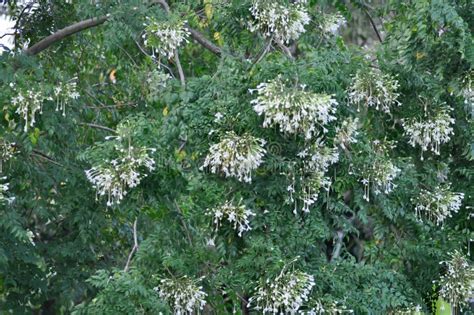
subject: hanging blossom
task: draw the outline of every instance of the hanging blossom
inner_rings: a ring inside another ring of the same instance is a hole
[[[11,204],[14,200],[16,198],[12,197],[7,197],[7,195],[9,188],[9,183],[5,182],[4,183],[0,183],[0,205],[5,204],[6,201],[9,204]],[[5,181],[6,179],[6,177],[0,177],[0,180]]]
[[[215,225],[217,231],[222,222],[226,219],[231,223],[233,223],[233,227],[238,233],[240,238],[244,232],[252,230],[251,229],[249,218],[256,215],[249,209],[247,209],[245,205],[235,205],[228,201],[226,202],[218,207],[208,210],[208,214],[213,217],[213,221]],[[241,200],[239,204],[243,201]]]
[[[390,109],[394,105],[400,106],[401,104],[398,100],[400,93],[398,93],[399,83],[392,75],[382,73],[379,69],[371,69],[367,71],[358,71],[354,78],[348,93],[350,103],[359,105],[364,104],[369,107],[375,107],[376,110],[380,110],[386,113],[390,113]]]
[[[157,99],[160,95],[164,88],[165,89],[167,85],[169,80],[172,78],[169,74],[159,70],[154,69],[156,70],[154,70],[147,74],[146,80],[148,91],[149,91],[149,95],[151,99]]]
[[[328,168],[333,164],[337,163],[339,159],[339,154],[337,148],[326,147],[321,139],[317,139],[314,143],[298,154],[299,158],[303,159],[303,167],[300,179],[301,185],[301,190],[299,196],[303,203],[302,212],[309,212],[311,207],[318,199],[320,189],[323,188],[328,192],[332,182],[330,178],[326,175]],[[293,184],[288,187],[288,191],[290,192],[290,202],[295,202],[295,207],[293,212],[296,214],[297,210],[297,204],[293,198],[292,194],[295,190]]]
[[[473,69],[462,81],[462,83],[463,87],[461,91],[462,96],[466,105],[470,106],[472,111],[474,111],[474,71]]]
[[[103,163],[85,171],[87,178],[93,185],[97,192],[97,196],[107,196],[107,206],[120,203],[129,190],[139,185],[142,179],[148,175],[142,171],[143,168],[151,172],[155,169],[155,161],[150,157],[150,153],[154,153],[157,149],[144,147],[135,147],[131,144],[130,137],[126,132],[130,132],[121,124],[117,129],[118,136],[112,137],[107,137],[106,140],[114,141],[114,150],[117,158],[111,160],[107,160]]]
[[[373,189],[375,194],[377,195],[381,193],[388,194],[392,192],[397,186],[394,182],[395,179],[399,174],[401,170],[388,158],[388,150],[394,146],[379,141],[378,139],[372,142],[372,149],[375,154],[372,161],[365,163],[363,167],[359,171],[359,175],[363,178],[359,181],[364,185],[364,194],[363,199],[370,202],[370,190]]]
[[[77,91],[77,85],[74,80],[68,82],[64,84],[61,82],[53,89],[53,93],[56,100],[56,111],[62,110],[62,116],[66,116],[66,106],[69,100],[76,100],[81,95]]]
[[[256,294],[249,299],[248,307],[252,307],[256,310],[265,314],[295,314],[308,299],[311,291],[315,284],[314,277],[304,272],[298,271],[288,271],[284,268],[276,278],[272,279],[267,279],[263,284],[256,288]]]
[[[190,315],[198,313],[203,309],[206,304],[206,300],[205,299],[207,295],[198,284],[199,280],[192,279],[185,276],[184,277],[171,279],[167,278],[160,280],[160,285],[153,289],[158,292],[161,299],[165,300],[173,310],[174,314],[179,315]]]
[[[338,13],[336,14],[329,14],[325,15],[321,24],[321,28],[324,34],[329,35],[336,35],[339,31],[339,29],[347,23],[346,19],[340,14]]]
[[[264,115],[263,127],[267,127],[279,125],[281,132],[292,134],[299,132],[303,133],[306,139],[310,139],[316,132],[316,128],[318,125],[322,127],[324,132],[328,131],[323,127],[330,122],[336,120],[335,114],[338,103],[332,96],[324,94],[318,94],[306,91],[304,85],[300,85],[296,88],[287,87],[286,83],[279,74],[277,78],[268,82],[259,84],[256,89],[250,92],[257,91],[258,97],[250,102],[258,115]]]
[[[308,310],[306,311],[300,311],[299,314],[304,315],[312,315],[335,314],[351,314],[355,312],[351,309],[348,309],[345,305],[340,302],[336,301],[332,301],[331,303],[324,303],[319,300],[315,300],[317,301],[312,301],[313,306]]]
[[[36,114],[39,112],[41,115],[42,111],[43,102],[46,100],[52,100],[51,98],[44,95],[42,91],[34,87],[33,87],[27,91],[18,91],[16,96],[13,97],[11,101],[12,105],[16,107],[16,113],[22,117],[25,122],[24,128],[24,132],[27,132],[28,127],[33,127],[36,121]],[[16,86],[12,83],[10,85],[13,89]]]
[[[185,42],[188,42],[188,38],[190,34],[189,30],[185,27],[186,21],[157,21],[153,19],[150,19],[143,36],[145,46],[151,47],[157,54],[165,56],[168,58],[173,58],[175,54],[176,49]]]
[[[411,305],[407,307],[403,307],[399,308],[394,311],[393,310],[393,315],[406,315],[421,314],[422,308],[420,305],[415,305],[411,304]]]
[[[266,151],[263,147],[266,143],[265,140],[254,137],[248,134],[240,136],[231,131],[226,133],[219,143],[215,144],[210,147],[209,152],[201,169],[205,167],[210,167],[210,171],[213,173],[223,172],[226,177],[234,177],[243,182],[251,182],[252,171],[257,169],[262,162]]]
[[[425,120],[409,119],[403,120],[403,126],[405,133],[410,139],[409,144],[415,148],[418,144],[421,148],[421,160],[423,160],[423,152],[430,150],[438,156],[440,153],[440,145],[449,142],[451,135],[454,135],[454,131],[452,127],[455,121],[449,114],[453,109],[449,107],[444,107],[431,119]]]
[[[336,135],[334,140],[335,144],[340,145],[344,149],[348,148],[349,144],[353,143],[357,143],[357,137],[359,133],[358,131],[359,127],[359,122],[358,118],[352,119],[354,118],[348,118],[342,122],[341,126],[336,127]]]
[[[15,153],[16,149],[15,150],[16,144],[12,143],[5,139],[0,137],[0,173],[4,172],[3,171],[3,163],[7,161],[12,158]]]
[[[412,200],[416,204],[415,209],[416,215],[420,221],[424,217],[431,221],[434,221],[437,225],[441,224],[455,213],[457,213],[461,207],[464,197],[464,193],[455,193],[450,190],[450,184],[436,187],[431,191],[422,189],[418,197]]]
[[[310,18],[306,8],[306,0],[298,0],[288,4],[284,5],[268,0],[254,0],[250,9],[250,11],[254,19],[254,21],[250,23],[250,32],[261,32],[264,37],[274,39],[283,43],[288,44],[291,40],[295,40],[299,38],[301,34],[305,32],[305,25],[309,24]]]
[[[441,297],[453,306],[459,307],[462,311],[463,306],[468,306],[469,300],[474,293],[474,267],[469,263],[468,258],[458,251],[454,251],[453,253],[450,253],[451,259],[440,263],[446,266],[447,269],[445,274],[441,276],[439,281],[440,287],[439,293]]]

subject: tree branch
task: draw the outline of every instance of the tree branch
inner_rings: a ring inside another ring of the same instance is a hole
[[[108,20],[108,16],[105,16],[97,18],[93,18],[76,23],[66,27],[46,37],[27,49],[26,49],[25,53],[30,56],[35,55],[46,49],[50,46],[59,41],[69,36],[82,31],[102,24]]]
[[[380,43],[384,42],[383,41],[381,36],[378,30],[372,17],[369,12],[365,7],[364,9],[365,13],[366,13],[373,28]]]
[[[124,272],[128,272],[131,260],[134,254],[138,249],[138,245],[137,228],[137,218],[136,218],[133,224],[133,236],[134,244],[128,256],[128,258],[126,264],[124,268]]]
[[[80,123],[80,125],[87,126],[93,128],[99,129],[107,131],[114,133],[116,133],[116,131],[115,130],[104,126],[91,123]]]
[[[222,49],[205,38],[203,34],[202,34],[198,31],[193,29],[188,26],[187,27],[193,39],[197,42],[202,46],[210,51],[215,54],[219,56],[222,54]]]

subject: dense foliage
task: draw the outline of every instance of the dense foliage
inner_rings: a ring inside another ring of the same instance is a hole
[[[473,297],[474,272],[470,249],[474,200],[474,3],[469,0],[382,1],[370,4],[360,1],[249,0],[149,1],[87,0],[75,1],[42,0],[20,4],[8,0],[8,12],[15,21],[14,47],[0,55],[1,109],[0,138],[0,313],[34,314],[259,314],[263,313],[302,314],[415,314],[435,312],[437,299],[458,313],[469,313],[468,299]],[[356,15],[363,16],[365,30],[378,42],[363,48],[348,41]],[[42,47],[45,38],[69,26],[89,19],[90,25]]]

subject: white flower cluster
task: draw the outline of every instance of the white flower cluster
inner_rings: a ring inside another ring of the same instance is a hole
[[[43,102],[46,98],[41,90],[33,88],[24,93],[20,91],[16,96],[11,99],[12,105],[16,107],[16,113],[20,115],[23,119],[25,121],[24,132],[27,132],[28,126],[33,127],[36,121],[36,113],[38,112],[42,113],[42,108]]]
[[[248,307],[254,306],[255,310],[260,311],[264,314],[295,314],[306,301],[308,300],[311,290],[315,284],[313,276],[300,271],[289,271],[284,270],[274,279],[267,279],[264,284],[256,288],[257,291],[255,295],[249,299]]]
[[[396,309],[397,310],[393,311],[393,315],[414,315],[421,314],[422,309],[420,305],[415,305],[411,304],[410,306]]]
[[[345,305],[337,301],[334,301],[328,304],[320,301],[315,301],[317,302],[312,302],[316,305],[310,309],[306,311],[300,311],[299,314],[304,315],[318,315],[329,314],[333,315],[338,314],[351,314],[355,312],[351,309],[348,309]]]
[[[274,39],[283,43],[288,44],[291,40],[295,40],[299,38],[301,34],[305,32],[305,25],[309,24],[310,21],[310,17],[305,6],[306,4],[306,0],[297,0],[285,5],[281,4],[276,1],[266,0],[254,0],[250,10],[254,20],[250,25],[250,31],[255,32],[257,31],[262,33],[265,37]]]
[[[339,159],[339,154],[337,148],[331,148],[324,146],[323,140],[317,139],[313,144],[298,154],[298,157],[304,159],[305,166],[301,178],[302,185],[301,198],[303,202],[302,212],[309,212],[312,205],[317,201],[321,187],[328,190],[331,184],[330,178],[326,176],[327,171],[330,165],[337,163]],[[294,200],[291,194],[294,190],[294,186],[292,185],[287,189],[290,193],[290,201],[293,202]],[[297,207],[296,202],[294,212],[296,214]]]
[[[181,278],[174,279],[165,278],[160,280],[160,285],[153,289],[158,292],[161,299],[165,300],[173,310],[173,313],[177,315],[190,315],[199,313],[199,310],[203,309],[206,303],[205,297],[208,295],[202,291],[202,286],[198,286],[198,281],[185,276]]]
[[[337,119],[334,115],[336,111],[337,101],[329,95],[313,93],[305,90],[305,86],[301,85],[297,88],[289,88],[286,83],[279,75],[277,78],[268,82],[259,84],[256,89],[258,97],[250,102],[258,115],[264,115],[263,127],[279,125],[281,132],[292,134],[299,132],[304,134],[306,139],[310,139],[316,132],[316,126],[320,125],[325,132],[327,130],[323,127],[330,122]]]
[[[12,143],[5,139],[0,137],[0,174],[3,170],[3,162],[5,162],[12,158],[15,152],[15,143]]]
[[[335,35],[340,31],[338,30],[348,22],[346,20],[342,15],[338,14],[327,14],[329,15],[325,15],[322,24],[321,23],[321,28],[324,34],[331,35]]]
[[[155,161],[150,157],[149,152],[153,153],[156,149],[143,147],[134,147],[129,144],[126,147],[122,142],[123,138],[120,135],[116,137],[109,137],[105,139],[113,139],[117,142],[115,145],[115,150],[119,157],[110,161],[107,161],[103,164],[95,166],[90,169],[85,171],[87,178],[93,185],[97,192],[97,196],[107,196],[107,206],[120,203],[129,190],[139,185],[141,180],[148,175],[140,172],[140,168],[145,168],[150,172],[155,169]]]
[[[412,201],[416,203],[415,210],[416,214],[419,220],[421,220],[423,216],[432,221],[435,221],[438,225],[444,223],[442,222],[460,210],[465,194],[452,192],[450,189],[450,185],[449,185],[435,187],[433,191],[422,189],[418,197]]]
[[[152,19],[146,27],[146,30],[143,36],[145,46],[151,47],[157,54],[165,56],[168,58],[173,58],[176,50],[183,42],[188,42],[187,38],[190,34],[188,30],[185,26],[186,21],[173,22],[167,21],[156,21]]]
[[[384,74],[379,70],[375,69],[371,69],[367,71],[358,71],[354,78],[348,94],[350,103],[359,105],[364,104],[369,107],[375,107],[376,110],[380,110],[386,113],[390,113],[390,110],[393,105],[401,105],[397,98],[401,95],[397,91],[399,87],[399,83],[395,78],[388,74]]]
[[[65,84],[61,82],[54,88],[53,93],[56,99],[56,111],[62,110],[62,115],[65,116],[65,111],[68,100],[73,100],[78,99],[80,95],[77,91],[77,85],[75,81],[70,81]]]
[[[356,137],[358,136],[359,122],[358,118],[352,119],[354,118],[348,118],[342,122],[341,126],[336,127],[336,135],[334,140],[335,144],[340,145],[343,149],[347,148],[349,144],[353,143],[357,143]]]
[[[162,91],[167,86],[168,82],[171,78],[169,74],[162,71],[156,69],[148,73],[146,80],[147,85],[149,93],[151,98],[154,99],[158,97]]]
[[[8,192],[9,188],[9,183],[0,183],[0,205],[5,203],[5,201],[9,201],[10,199],[6,197],[6,193]],[[6,180],[6,177],[0,177],[0,180]]]
[[[463,88],[461,92],[464,99],[466,105],[471,106],[471,110],[474,111],[474,70],[464,78],[462,82],[463,86]]]
[[[227,177],[234,177],[243,182],[251,182],[252,171],[258,168],[263,161],[263,157],[267,151],[262,147],[266,144],[265,140],[254,137],[248,134],[241,136],[236,135],[234,132],[227,132],[220,142],[211,146],[209,152],[201,169],[209,166],[212,173],[222,172]]]
[[[238,231],[239,238],[244,232],[252,230],[251,229],[249,218],[256,215],[249,209],[247,209],[245,205],[235,205],[228,201],[227,201],[218,207],[208,210],[208,214],[213,216],[213,221],[216,226],[217,231],[219,227],[223,220],[228,219],[226,220],[233,224],[233,228]]]
[[[418,144],[421,148],[421,160],[423,160],[423,152],[430,150],[439,156],[440,152],[440,144],[446,143],[450,140],[450,136],[454,134],[454,131],[452,127],[455,121],[450,115],[449,113],[453,108],[447,107],[439,111],[433,119],[425,120],[427,121],[412,119],[404,120],[403,125],[405,133],[410,139],[409,144],[415,148]]]
[[[455,252],[450,254],[451,258],[449,261],[440,262],[447,267],[446,273],[440,279],[439,283],[441,288],[439,293],[441,297],[452,305],[458,307],[462,310],[463,306],[467,305],[469,299],[474,295],[474,267],[469,263],[468,258],[456,250]]]

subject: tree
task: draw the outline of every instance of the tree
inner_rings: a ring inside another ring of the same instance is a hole
[[[136,314],[216,314],[303,313],[408,314],[432,311],[438,296],[450,303],[454,313],[467,313],[474,275],[469,249],[472,232],[474,129],[473,117],[474,7],[470,1],[423,0],[414,2],[378,2],[373,7],[364,2],[260,0],[236,1],[61,1],[51,0],[20,4],[10,0],[8,10],[15,23],[15,48],[0,55],[2,92],[0,213],[0,309],[15,313]],[[350,43],[354,17],[362,18],[375,40],[369,49]]]

